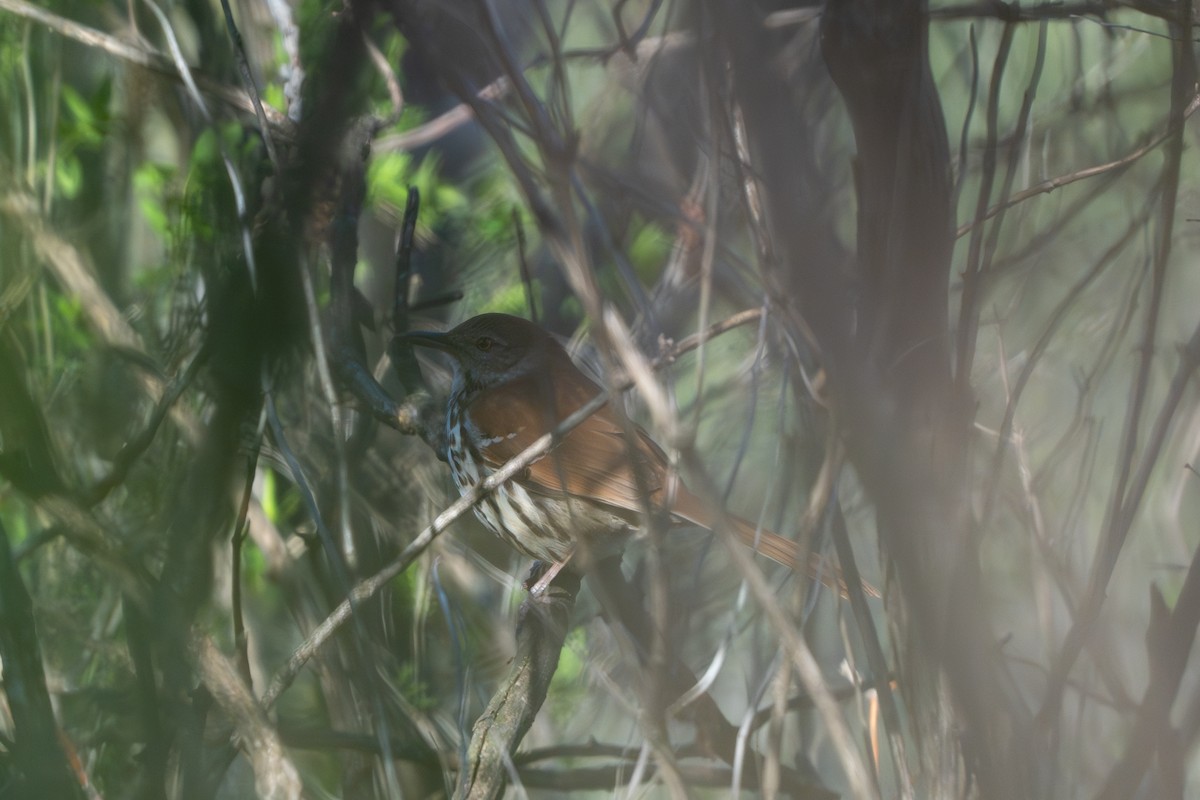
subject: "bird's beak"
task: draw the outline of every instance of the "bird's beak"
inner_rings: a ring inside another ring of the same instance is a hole
[[[443,351],[452,354],[457,354],[457,348],[447,332],[413,331],[402,334],[398,338],[409,343],[414,346],[426,347]]]

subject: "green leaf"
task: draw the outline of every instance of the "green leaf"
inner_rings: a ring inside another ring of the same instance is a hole
[[[82,306],[81,299],[77,296],[72,296],[56,294],[53,301],[52,327],[57,341],[66,346],[62,350],[84,350],[90,348],[91,342],[82,321]]]
[[[168,211],[166,194],[170,180],[175,171],[172,165],[158,164],[151,162],[145,162],[137,167],[133,176],[133,186],[141,212],[155,232],[165,238],[171,234],[171,219]]]
[[[278,525],[280,518],[277,497],[275,472],[265,467],[262,471],[262,481],[260,502],[265,515],[273,524]]]
[[[397,208],[403,208],[406,202],[408,185],[411,178],[411,156],[404,152],[385,154],[370,161],[367,172],[367,206],[372,207],[383,205],[390,205]]]
[[[13,548],[18,547],[29,538],[28,518],[23,509],[14,503],[13,514],[4,514],[5,527],[10,538],[10,543]]]
[[[63,152],[59,156],[55,163],[55,184],[58,194],[67,199],[73,199],[78,195],[82,186],[83,178],[82,165],[78,157],[71,153]]]
[[[266,558],[257,546],[243,546],[241,551],[242,555],[242,564],[243,578],[246,582],[247,588],[257,591],[261,590],[265,585],[266,565]]]
[[[276,84],[268,84],[264,89],[262,95],[263,102],[281,112],[285,111],[286,105],[286,100],[284,94],[283,87]]]
[[[70,142],[93,146],[101,144],[105,138],[106,121],[80,93],[70,85],[62,85],[61,95],[66,112],[61,120],[63,138]]]
[[[193,168],[217,165],[221,164],[222,158],[221,147],[217,144],[223,145],[225,152],[233,157],[242,152],[243,142],[243,128],[240,122],[227,122],[217,127],[205,129],[197,139],[192,149],[191,160]]]

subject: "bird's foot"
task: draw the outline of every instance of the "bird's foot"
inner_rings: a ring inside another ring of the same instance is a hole
[[[560,562],[548,562],[538,561],[532,566],[526,579],[524,585],[531,595],[536,598],[541,597],[546,591],[554,579],[570,560],[569,556]]]

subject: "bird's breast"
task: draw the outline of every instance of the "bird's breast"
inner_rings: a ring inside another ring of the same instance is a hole
[[[475,487],[495,471],[484,454],[488,448],[514,439],[519,435],[519,431],[490,434],[480,429],[471,418],[469,411],[463,411],[463,404],[451,402],[446,424],[448,459],[457,487],[463,492]]]
[[[460,413],[461,405],[452,398],[446,423],[447,459],[456,485],[461,492],[466,492],[480,483],[486,476],[480,456],[465,425],[464,416]]]
[[[631,528],[628,522],[603,506],[586,500],[564,497],[552,497],[529,491],[517,480],[508,480],[479,501],[474,508],[477,517],[491,530],[520,552],[538,560],[557,562],[566,558],[580,540],[595,554],[602,555],[617,550]],[[480,430],[461,403],[451,401],[447,420],[447,457],[456,485],[462,494],[472,490],[495,471],[481,454],[488,448],[519,437],[519,431],[499,433]],[[500,449],[507,455],[511,447]]]

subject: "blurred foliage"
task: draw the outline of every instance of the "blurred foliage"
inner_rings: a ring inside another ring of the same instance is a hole
[[[406,202],[408,187],[415,187],[423,197],[421,223],[431,229],[444,223],[447,216],[463,217],[466,211],[467,198],[459,188],[441,181],[438,174],[438,158],[432,154],[416,163],[410,153],[401,152],[388,154],[372,160],[368,170],[368,192],[367,201],[369,206],[384,206],[396,216],[401,216]]]

